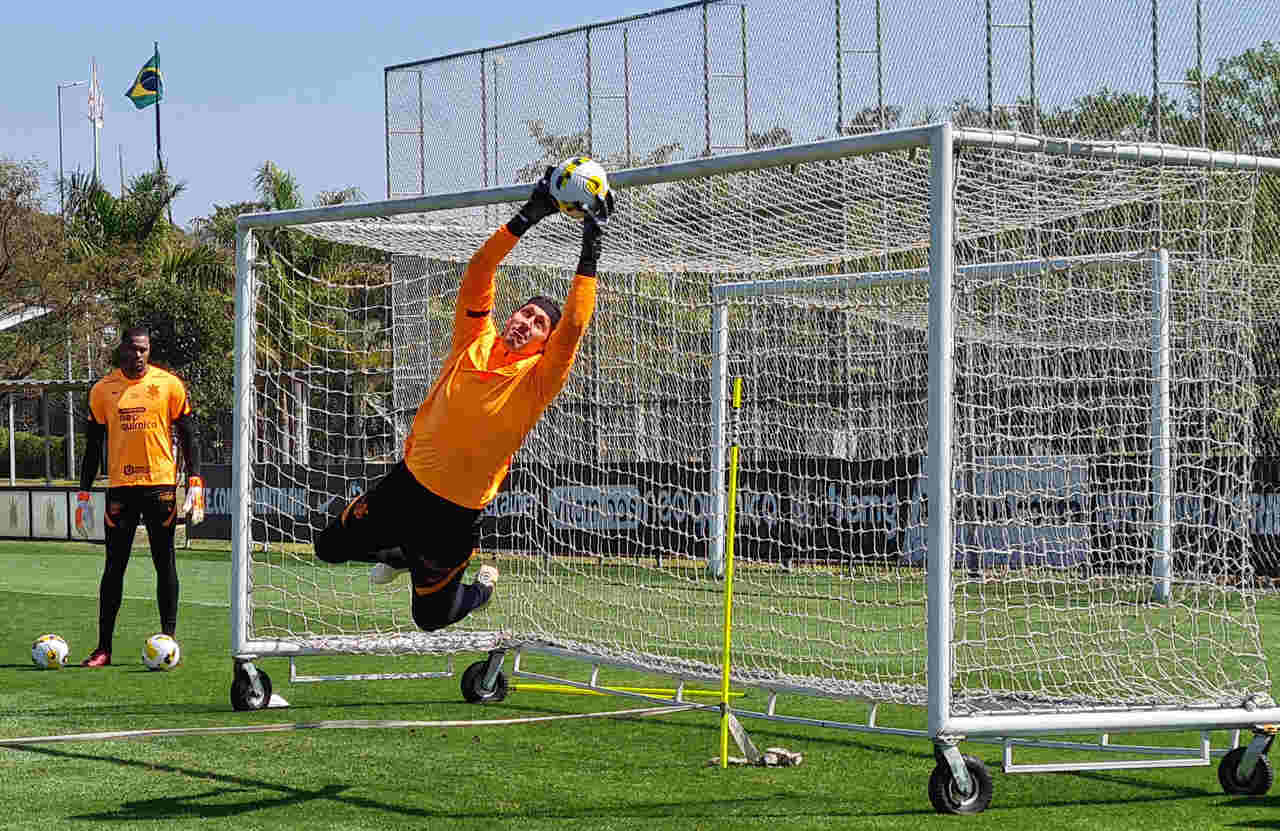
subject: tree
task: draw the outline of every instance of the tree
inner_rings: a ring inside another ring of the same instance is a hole
[[[1204,109],[1208,145],[1214,148],[1267,155],[1280,154],[1280,49],[1270,41],[1264,41],[1259,47],[1247,49],[1239,55],[1221,60],[1215,72],[1205,78],[1205,100],[1200,97],[1200,73],[1194,69],[1188,72],[1186,78],[1191,96],[1188,108],[1191,117],[1198,121],[1200,110]]]
[[[49,378],[65,377],[65,361],[69,332],[89,331],[101,317],[101,306],[92,302],[114,280],[114,271],[105,259],[95,263],[76,263],[60,217],[44,212],[39,196],[42,165],[36,161],[17,161],[0,157],[0,315],[26,318],[23,324],[0,331],[0,378],[13,379],[28,377]]]
[[[185,189],[185,183],[173,182],[165,171],[153,171],[134,176],[123,196],[116,197],[103,187],[98,179],[88,174],[74,173],[65,180],[67,234],[74,242],[80,256],[85,259],[108,251],[115,247],[130,247],[140,252],[149,245],[161,242],[173,229],[165,217],[173,202]]]
[[[242,214],[261,212],[269,209],[260,201],[242,201],[223,205],[214,204],[212,213],[207,216],[195,217],[192,221],[193,235],[197,241],[230,252],[234,251],[237,218]]]
[[[841,135],[852,135],[877,131],[883,129],[894,129],[899,126],[903,110],[901,106],[889,104],[884,107],[884,124],[881,123],[880,107],[870,106],[862,108],[844,123],[841,127]]]

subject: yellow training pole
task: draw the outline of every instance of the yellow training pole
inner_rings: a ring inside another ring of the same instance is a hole
[[[739,453],[737,438],[737,411],[741,405],[742,378],[735,378],[732,403],[735,411],[730,422],[731,440],[729,474],[725,583],[723,622],[723,650],[721,696],[720,767],[728,768],[728,741],[729,725],[732,607],[734,567],[734,547],[736,520],[737,477]]]

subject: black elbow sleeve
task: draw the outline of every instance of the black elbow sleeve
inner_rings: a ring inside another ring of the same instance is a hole
[[[85,491],[90,489],[97,475],[106,438],[106,430],[105,426],[89,420],[85,425],[86,439],[80,474],[80,490]]]
[[[200,476],[200,449],[198,428],[193,418],[188,414],[183,414],[174,423],[186,462],[187,476]]]

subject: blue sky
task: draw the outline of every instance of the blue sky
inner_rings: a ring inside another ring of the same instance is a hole
[[[382,70],[388,65],[475,48],[676,5],[675,0],[594,0],[590,3],[561,0],[461,2],[313,2],[221,0],[217,3],[155,2],[142,7],[98,2],[67,2],[48,7],[28,2],[7,5],[0,70],[8,81],[0,122],[0,157],[46,162],[46,207],[58,210],[53,182],[58,170],[58,83],[88,79],[91,57],[96,57],[106,102],[105,123],[99,136],[101,175],[112,191],[120,187],[119,149],[123,152],[125,180],[155,165],[154,110],[136,110],[124,94],[158,40],[166,89],[161,111],[162,146],[168,167],[188,188],[175,205],[174,220],[183,225],[218,205],[251,198],[253,171],[270,158],[296,175],[308,199],[320,191],[355,185],[370,199],[381,198],[386,188]],[[87,117],[87,87],[62,90],[64,170],[93,168],[93,140]]]

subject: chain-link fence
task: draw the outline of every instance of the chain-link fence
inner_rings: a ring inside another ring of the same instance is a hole
[[[584,151],[617,168],[940,120],[1086,138],[1130,138],[1272,154],[1280,144],[1280,100],[1273,90],[1280,57],[1271,42],[1280,10],[1277,0],[1240,5],[1220,0],[1083,0],[1053,4],[1006,0],[955,3],[948,0],[707,0],[531,39],[387,68],[385,76],[388,196],[439,193],[529,180],[540,162]]]
[[[948,119],[957,123],[1091,139],[1156,141],[1267,155],[1280,154],[1280,50],[1272,43],[1280,0],[1238,6],[1221,0],[1093,0],[1046,4],[1025,0],[980,0],[960,4],[939,0],[707,0],[507,44],[386,68],[387,191],[390,197],[457,191],[534,180],[545,163],[586,152],[616,169]],[[1261,264],[1280,262],[1280,177],[1262,176],[1248,257]],[[1256,279],[1260,364],[1269,367],[1272,323],[1280,313],[1275,275],[1264,266]],[[1264,406],[1258,435],[1270,451],[1280,430]],[[419,401],[430,372],[411,385],[397,375],[397,390]],[[401,311],[410,328],[421,326],[421,314]],[[1269,390],[1273,381],[1264,370],[1258,381]]]

